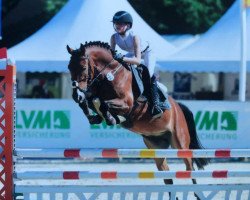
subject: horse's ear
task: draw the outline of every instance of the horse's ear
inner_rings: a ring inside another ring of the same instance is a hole
[[[83,44],[81,42],[80,47],[81,52],[85,52],[85,48]]]
[[[68,53],[72,55],[73,49],[71,49],[68,45],[66,46],[67,48]]]

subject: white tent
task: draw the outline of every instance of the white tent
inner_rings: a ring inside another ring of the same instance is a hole
[[[171,35],[167,34],[161,36],[177,48],[178,52],[179,51],[185,48],[198,40],[201,36],[200,34],[195,35],[189,34],[175,34]]]
[[[169,58],[162,62],[160,62],[161,66],[161,70],[166,71],[175,71],[198,72],[240,72],[240,43],[241,39],[240,12],[240,2],[241,1],[237,0],[221,19],[205,33],[195,42],[186,48],[169,57]],[[250,70],[250,10],[248,7],[247,12],[247,39],[248,43],[247,62],[247,67],[249,72]]]
[[[154,49],[159,60],[164,60],[167,56],[172,54],[176,51],[175,47],[166,41],[144,22],[144,21],[136,12],[126,0],[70,0],[60,12],[55,17],[36,33],[12,48],[9,51],[10,56],[16,60],[17,70],[20,72],[32,72],[36,71],[43,72],[45,71],[50,72],[54,71],[59,72],[66,72],[69,58],[69,55],[66,50],[66,46],[67,44],[74,48],[79,48],[80,43],[85,43],[85,41],[94,41],[98,40],[106,42],[109,42],[111,34],[114,32],[111,21],[114,13],[120,10],[126,10],[134,17],[134,31],[140,33],[140,35],[150,41],[150,44]]]

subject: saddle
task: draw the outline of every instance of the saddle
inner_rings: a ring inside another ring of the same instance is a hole
[[[136,119],[140,119],[147,110],[152,109],[151,88],[151,78],[147,67],[141,64],[142,65],[140,65],[136,67],[132,65],[130,67],[130,71],[132,72],[133,76],[133,81],[132,86],[133,94],[135,98],[134,106],[128,116],[126,116],[126,121],[121,124],[127,128],[129,128],[133,126],[133,121]],[[167,109],[170,110],[171,106],[168,100],[167,88],[162,84],[158,82],[157,83],[158,93],[160,102],[159,105],[163,111]]]
[[[140,92],[139,93],[139,97],[135,100],[139,102],[149,101],[150,104],[151,100],[151,96],[150,92],[151,84],[151,78],[148,69],[145,65],[142,64],[136,67],[132,65],[131,68],[131,69],[133,76],[133,92],[135,97],[136,95],[136,91]],[[157,82],[158,94],[160,98],[160,106],[162,110],[170,109],[170,104],[168,100],[167,88],[162,84],[159,82]]]

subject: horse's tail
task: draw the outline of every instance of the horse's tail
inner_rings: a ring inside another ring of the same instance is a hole
[[[183,104],[179,103],[178,103],[182,110],[184,114],[187,124],[190,136],[190,143],[189,148],[192,149],[204,149],[204,148],[200,142],[200,141],[197,135],[195,123],[194,119],[193,114],[188,107]],[[204,169],[204,165],[205,166],[209,163],[210,159],[206,158],[193,158],[193,160],[196,164],[199,170],[200,169]]]

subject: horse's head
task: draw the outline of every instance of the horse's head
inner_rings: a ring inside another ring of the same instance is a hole
[[[73,95],[80,92],[84,93],[84,95],[91,93],[89,89],[98,79],[102,79],[105,75],[105,71],[112,65],[114,60],[113,57],[114,52],[110,48],[110,47],[107,43],[97,42],[90,42],[83,45],[82,43],[79,49],[74,50],[67,46],[67,50],[71,56],[68,68],[71,74],[71,77],[73,89]]]
[[[78,103],[84,102],[88,84],[88,64],[89,60],[88,56],[85,56],[85,49],[83,45],[81,44],[80,48],[75,50],[71,49],[67,44],[67,50],[68,52],[71,56],[70,61],[68,67],[69,71],[70,71],[72,83],[73,93],[72,98]]]
[[[68,67],[69,70],[71,75],[72,85],[73,87],[76,86],[83,90],[86,90],[87,88],[88,69],[88,63],[89,61],[88,56],[85,56],[85,49],[83,45],[81,44],[80,48],[75,50],[71,49],[67,44],[67,49],[69,53],[70,55],[71,53],[71,58]]]

